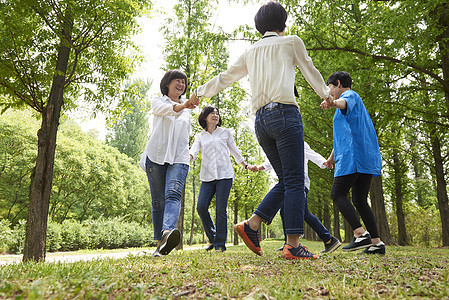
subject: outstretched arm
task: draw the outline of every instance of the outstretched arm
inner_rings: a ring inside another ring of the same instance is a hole
[[[336,99],[335,101],[331,95],[329,98],[324,99],[320,105],[321,108],[324,109],[328,109],[332,107],[335,107],[341,109],[346,109],[347,105],[346,100],[339,98],[341,99]]]

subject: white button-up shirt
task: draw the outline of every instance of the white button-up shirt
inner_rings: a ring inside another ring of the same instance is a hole
[[[254,113],[261,107],[271,102],[277,102],[287,104],[297,105],[294,94],[295,72],[295,67],[298,66],[301,72],[307,81],[318,95],[322,98],[327,98],[329,95],[329,89],[318,70],[315,67],[311,59],[308,55],[303,41],[297,36],[280,36],[275,32],[267,31],[262,39],[255,43],[240,56],[235,63],[225,71],[219,74],[203,85],[197,88],[197,96],[211,97],[230,85],[234,82],[249,74],[249,77],[252,95],[252,110]]]
[[[153,118],[153,128],[152,133],[139,163],[141,167],[145,170],[146,158],[155,163],[162,165],[166,163],[172,164],[177,163],[181,163],[189,165],[190,161],[189,152],[189,137],[191,130],[191,109],[184,109],[179,112],[173,111],[173,106],[178,103],[173,101],[167,96],[153,98],[152,102]],[[180,102],[184,102],[188,100],[181,97]]]
[[[311,149],[307,142],[304,142],[304,168],[305,182],[305,186],[309,191],[310,187],[310,180],[308,174],[308,161],[310,160],[322,169],[326,168],[327,167],[323,164],[327,161],[323,156]],[[272,166],[269,161],[265,161],[267,162],[263,163],[264,171],[272,170]]]
[[[215,131],[211,134],[205,130],[195,136],[195,140],[190,150],[190,154],[194,159],[201,149],[202,160],[201,163],[200,180],[206,182],[223,179],[234,178],[235,176],[230,157],[230,152],[235,159],[237,163],[242,163],[244,159],[236,145],[231,133],[228,129],[217,127]]]

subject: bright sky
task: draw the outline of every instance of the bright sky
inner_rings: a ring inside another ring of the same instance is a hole
[[[155,0],[153,9],[150,18],[141,19],[142,32],[136,36],[135,41],[140,47],[147,60],[136,70],[134,77],[146,79],[147,78],[153,80],[153,86],[150,91],[150,97],[157,95],[159,92],[159,83],[164,73],[161,69],[163,65],[162,49],[164,48],[164,40],[160,30],[161,25],[166,18],[174,15],[173,7],[177,0]],[[231,32],[239,26],[244,25],[254,26],[254,16],[261,5],[267,2],[254,0],[249,5],[234,4],[230,5],[227,0],[219,0],[219,4],[213,15],[212,22],[216,27],[222,27],[225,32]],[[75,117],[77,121],[85,131],[92,129],[98,130],[100,139],[104,140],[106,132],[105,127],[105,121],[103,117],[97,115],[97,118],[93,120],[84,120],[80,117]],[[230,57],[230,62],[236,60],[241,53],[243,49],[249,46],[248,43],[235,41],[229,45]],[[84,113],[78,113],[79,116]]]

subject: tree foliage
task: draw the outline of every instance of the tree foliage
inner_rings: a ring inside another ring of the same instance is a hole
[[[72,218],[78,222],[91,219],[120,217],[124,220],[141,224],[146,224],[152,220],[148,209],[149,197],[149,189],[146,177],[137,164],[130,158],[113,147],[105,145],[100,141],[81,131],[78,125],[70,121],[66,121],[61,126],[56,153],[54,169],[54,180],[50,199],[49,216],[54,222],[61,223]],[[0,161],[3,168],[0,178],[0,216],[14,225],[20,220],[26,218],[29,201],[28,197],[30,177],[36,153],[32,146],[36,143],[35,130],[39,125],[37,121],[32,122],[25,120],[32,118],[29,113],[23,112],[9,111],[0,117],[0,132],[3,139]]]
[[[117,148],[120,152],[125,154],[132,158],[137,162],[138,162],[148,139],[149,123],[148,117],[149,105],[147,98],[151,83],[138,79],[136,80],[131,80],[124,85],[127,90],[136,90],[125,96],[126,100],[122,101],[122,108],[119,114],[113,123],[106,137],[106,144]]]

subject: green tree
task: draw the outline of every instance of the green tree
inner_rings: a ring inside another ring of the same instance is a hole
[[[122,101],[122,104],[127,104],[127,106],[122,108],[119,115],[113,123],[105,139],[107,144],[116,148],[122,153],[124,153],[138,162],[148,139],[149,123],[147,114],[148,112],[148,104],[146,101],[151,82],[145,81],[139,79],[127,82],[125,85],[125,90],[135,90],[123,96],[127,99]]]
[[[119,84],[132,69],[132,65],[138,61],[130,39],[136,28],[136,17],[141,15],[150,2],[133,0],[97,1],[4,0],[0,4],[0,34],[2,42],[0,47],[0,92],[7,95],[6,102],[2,103],[3,109],[28,106],[36,110],[42,117],[42,125],[38,132],[38,152],[35,167],[31,176],[30,195],[24,255],[23,261],[33,260],[38,261],[45,259],[47,218],[52,182],[57,131],[62,107],[65,102],[67,109],[76,105],[76,97],[82,93],[86,101],[95,103],[97,109],[106,109],[109,103],[103,99],[111,99],[120,94]]]
[[[188,80],[188,84],[186,96],[190,96],[191,84],[199,84],[211,73],[208,69],[209,74],[204,74],[205,70],[201,64],[217,61],[208,54],[212,53],[226,53],[223,44],[223,37],[219,43],[213,43],[220,40],[221,35],[215,35],[210,33],[211,26],[209,22],[212,8],[216,1],[196,0],[188,0],[186,1],[179,1],[174,7],[176,17],[167,20],[167,26],[164,26],[163,32],[166,42],[164,53],[166,64],[165,69],[181,69],[186,73]],[[185,200],[185,193],[183,193],[180,216],[178,223],[178,228],[184,232]],[[194,224],[194,214],[195,200],[193,198],[191,231]],[[193,128],[198,128],[197,122],[192,121]],[[221,51],[217,51],[216,48],[221,48]],[[193,116],[191,120],[196,120]]]
[[[24,121],[33,118],[32,114],[28,111],[20,111],[11,110],[0,116],[0,195],[0,217],[9,221],[12,225],[16,225],[20,219],[26,218],[27,209],[29,202],[28,197],[30,181],[30,175],[33,168],[33,162],[36,156],[36,149],[33,147],[36,143],[37,139],[35,133],[38,128],[37,122]]]

